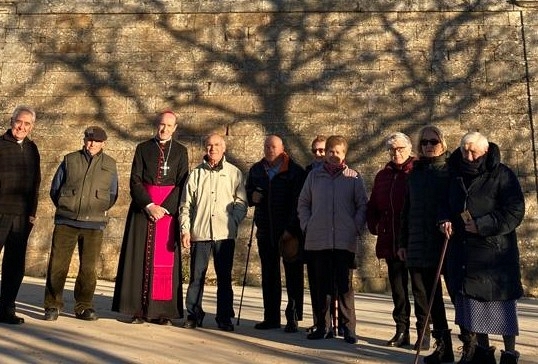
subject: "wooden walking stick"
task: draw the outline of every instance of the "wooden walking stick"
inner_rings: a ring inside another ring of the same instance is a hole
[[[443,245],[442,250],[437,269],[436,276],[429,299],[428,311],[426,316],[424,325],[428,325],[434,298],[436,291],[442,268],[449,240],[449,233],[445,234],[445,239]],[[414,361],[414,364],[418,363],[419,356],[425,332],[425,328],[424,326],[420,332],[420,336],[417,344],[417,350]]]

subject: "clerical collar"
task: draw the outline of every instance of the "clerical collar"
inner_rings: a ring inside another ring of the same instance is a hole
[[[172,138],[171,137],[165,140],[161,140],[157,137],[155,137],[155,139],[158,143],[163,144],[167,143],[167,142],[171,141]]]

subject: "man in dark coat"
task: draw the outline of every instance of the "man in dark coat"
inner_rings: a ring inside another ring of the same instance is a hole
[[[262,270],[262,289],[264,308],[264,320],[254,326],[257,330],[280,328],[281,282],[279,246],[279,241],[303,240],[297,213],[297,202],[305,177],[305,172],[303,168],[293,161],[285,151],[282,139],[275,135],[271,135],[266,138],[264,145],[264,158],[252,166],[248,175],[246,186],[248,201],[250,206],[255,206],[254,218],[257,229],[256,235]],[[302,320],[303,312],[304,276],[302,259],[297,259],[293,262],[284,260],[284,266],[288,299],[288,304],[285,312],[287,321],[285,332],[297,332],[297,321]]]
[[[132,315],[132,323],[141,323],[145,320],[164,325],[171,325],[171,319],[183,317],[181,278],[181,264],[179,242],[179,224],[178,220],[180,196],[188,174],[188,158],[186,148],[172,138],[177,126],[177,116],[172,112],[167,110],[157,116],[155,137],[139,144],[136,149],[130,177],[130,191],[132,200],[128,213],[119,263],[113,300],[112,310]]]
[[[32,130],[35,123],[36,115],[34,110],[27,106],[18,106],[13,112],[10,123],[11,127],[0,139],[0,252],[5,247],[2,266],[0,297],[0,322],[10,324],[24,324],[24,319],[15,315],[15,301],[24,276],[25,266],[25,257],[28,239],[35,220],[38,198],[38,193],[41,180],[40,169],[40,155],[36,144],[27,137]]]
[[[515,229],[522,221],[525,210],[524,196],[517,178],[511,169],[502,163],[498,146],[494,143],[489,142],[485,136],[477,132],[470,132],[463,137],[459,147],[449,158],[450,184],[445,216],[447,221],[441,225],[441,230],[452,235],[447,254],[447,272],[445,276],[450,295],[456,307],[456,323],[460,326],[462,333],[459,338],[464,342],[463,363],[495,363],[494,348],[489,346],[489,334],[503,335],[505,350],[501,356],[501,363],[516,363],[519,355],[515,350],[515,338],[518,334],[516,302],[523,294],[519,262],[519,253]]]

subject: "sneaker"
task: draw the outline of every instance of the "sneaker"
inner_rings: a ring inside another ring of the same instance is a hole
[[[81,312],[75,313],[76,318],[81,320],[90,321],[94,321],[98,319],[98,317],[94,309],[92,308],[86,308],[88,309],[83,309]]]
[[[44,318],[45,321],[55,321],[58,319],[59,313],[59,309],[57,308],[53,308],[53,307],[51,308],[47,308],[45,309]]]

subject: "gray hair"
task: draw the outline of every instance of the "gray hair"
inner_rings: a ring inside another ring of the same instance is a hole
[[[403,141],[406,145],[406,147],[408,147],[412,149],[412,142],[409,136],[401,132],[393,132],[387,137],[385,142],[387,150],[388,149],[392,148],[392,147],[397,140],[399,140]]]
[[[468,145],[475,145],[482,149],[487,151],[489,147],[489,143],[487,137],[480,133],[481,132],[469,132],[462,137],[460,144],[460,148],[463,152],[464,151],[464,147]]]
[[[32,107],[25,105],[18,105],[14,110],[12,114],[11,120],[12,122],[18,118],[21,113],[26,112],[32,115],[32,123],[34,123],[36,119],[36,113]]]
[[[215,136],[218,137],[221,142],[223,147],[226,147],[226,143],[224,137],[218,133],[217,132],[213,132],[209,134],[204,138],[204,144],[206,147],[208,143],[210,138]]]

